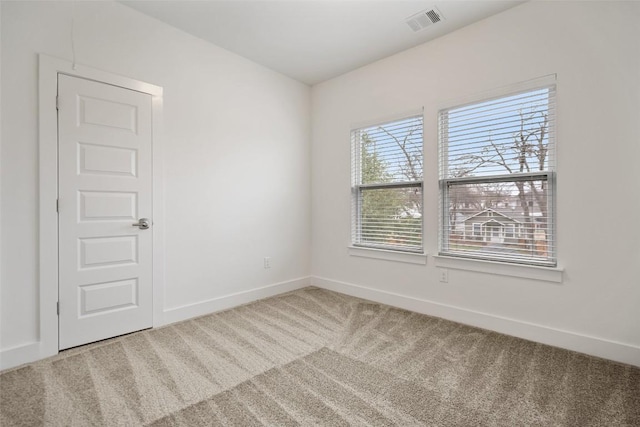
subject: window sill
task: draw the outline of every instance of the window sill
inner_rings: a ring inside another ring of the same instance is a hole
[[[562,283],[564,268],[521,265],[501,262],[470,259],[438,255],[434,257],[436,267],[440,267],[484,273],[516,277],[558,283]]]
[[[348,248],[348,252],[350,256],[362,257],[369,258],[400,262],[426,265],[427,261],[427,253],[411,253],[380,249],[349,246]]]

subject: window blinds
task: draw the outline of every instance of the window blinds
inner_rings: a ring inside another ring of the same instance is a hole
[[[540,265],[555,265],[555,223],[553,206],[554,196],[555,147],[554,142],[555,110],[555,85],[439,111],[439,159],[441,198],[441,254]]]
[[[352,244],[359,246],[418,252],[422,252],[422,231],[423,123],[422,116],[414,116],[400,120],[358,129],[352,131]]]

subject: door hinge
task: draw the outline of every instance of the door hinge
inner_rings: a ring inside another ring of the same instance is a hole
[[[58,301],[56,304],[56,310],[58,316],[60,313],[60,304]]]
[[[59,110],[59,96],[56,96],[56,110]]]
[[[59,213],[59,199],[56,199],[56,212]]]

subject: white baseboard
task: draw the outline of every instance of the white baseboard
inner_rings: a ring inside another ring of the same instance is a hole
[[[450,320],[546,344],[640,367],[640,347],[576,333],[543,326],[421,299],[320,277],[305,277],[236,293],[189,305],[173,308],[164,312],[164,325],[230,308],[260,299],[303,288],[310,285],[417,312]],[[33,362],[53,354],[44,354],[39,341],[0,351],[0,370],[9,369],[27,363]]]
[[[566,349],[640,367],[640,347],[544,326],[453,306],[349,283],[313,276],[311,280],[311,284],[318,287],[409,310],[462,323],[549,345]]]
[[[169,309],[164,311],[163,316],[163,324],[168,324],[232,308],[239,305],[249,303],[261,299],[310,286],[311,282],[311,277],[304,277],[253,289],[219,297],[196,303]]]
[[[0,370],[10,369],[26,363],[34,362],[42,358],[40,352],[40,342],[33,342],[0,351]]]

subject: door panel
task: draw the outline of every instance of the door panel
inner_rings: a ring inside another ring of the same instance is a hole
[[[151,102],[150,95],[110,85],[59,74],[58,84],[59,98],[58,124],[59,140],[59,299],[60,303],[59,332],[59,348],[63,349],[147,328],[152,326],[152,230],[132,226],[141,217],[152,218],[152,167]]]
[[[78,168],[80,174],[85,175],[87,174],[112,176],[115,175],[136,177],[137,154],[137,150],[79,143],[79,151],[80,155]]]
[[[102,237],[80,238],[79,263],[79,268],[83,269],[101,267],[107,266],[112,267],[124,264],[137,264],[138,260],[138,247],[137,236],[112,236],[108,237]]]
[[[79,298],[81,302],[80,309],[80,317],[99,313],[104,313],[108,311],[114,311],[137,306],[138,302],[138,285],[137,278],[117,281],[84,285],[79,287],[80,293]]]
[[[79,95],[78,100],[80,105],[78,111],[79,115],[78,120],[80,125],[92,125],[115,128],[137,133],[137,117],[138,115],[136,105],[125,103],[116,102],[113,100],[102,99]]]
[[[111,192],[79,191],[80,222],[108,220],[129,220],[134,222],[138,219],[137,210],[137,193],[115,192]]]

